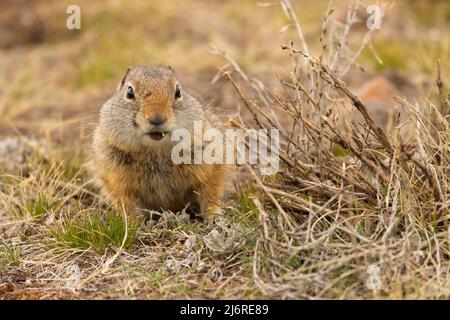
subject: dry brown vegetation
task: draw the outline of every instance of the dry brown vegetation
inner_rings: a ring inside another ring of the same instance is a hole
[[[0,44],[3,55],[0,59],[0,133],[5,137],[0,144],[0,299],[86,298],[391,298],[448,298],[450,294],[450,216],[449,95],[449,5],[444,1],[418,1],[413,4],[387,2],[383,30],[369,31],[365,26],[365,3],[316,1],[312,4],[283,1],[261,8],[252,2],[146,1],[110,1],[107,5],[80,1],[84,19],[82,32],[69,35],[57,25],[65,16],[66,2],[34,1],[32,13],[26,20],[39,29],[13,24],[23,7],[2,11],[6,32]],[[158,223],[132,222],[100,199],[85,169],[85,142],[98,107],[129,64],[173,61],[183,80],[189,83],[210,103],[223,107],[231,125],[241,128],[278,128],[283,142],[280,149],[281,171],[274,177],[260,177],[256,167],[241,168],[249,178],[247,183],[238,183],[227,199],[225,215],[209,222],[192,221],[184,214],[163,213]],[[371,289],[366,284],[374,267],[379,269],[380,289]]]

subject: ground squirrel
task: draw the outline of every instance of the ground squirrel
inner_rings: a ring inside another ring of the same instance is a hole
[[[178,81],[174,72],[170,67],[159,65],[148,65],[129,68],[118,85],[115,94],[101,106],[99,122],[94,133],[92,162],[94,166],[94,173],[102,189],[116,203],[122,204],[134,214],[140,211],[135,209],[180,211],[186,207],[193,213],[206,214],[219,212],[227,170],[226,165],[220,164],[175,164],[171,158],[171,151],[174,144],[171,140],[171,131],[183,127],[192,132],[194,120],[202,120],[204,129],[215,126],[213,113],[185,90]]]

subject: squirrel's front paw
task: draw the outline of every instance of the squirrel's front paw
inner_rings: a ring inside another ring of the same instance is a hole
[[[224,215],[222,209],[218,206],[214,205],[216,206],[212,206],[208,207],[207,208],[201,215],[203,218],[204,219],[208,221],[213,221],[216,217]]]

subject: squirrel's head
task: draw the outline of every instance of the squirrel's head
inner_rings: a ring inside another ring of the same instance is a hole
[[[170,141],[170,135],[173,130],[184,126],[190,120],[194,120],[195,113],[189,102],[185,101],[183,90],[173,70],[169,67],[161,65],[148,65],[129,68],[118,85],[116,92],[113,96],[102,108],[100,122],[103,128],[107,130],[112,138],[118,143],[125,147],[131,148],[138,145],[152,145],[159,144],[163,141]]]

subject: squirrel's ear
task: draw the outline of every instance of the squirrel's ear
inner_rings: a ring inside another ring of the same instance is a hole
[[[119,83],[116,89],[116,91],[119,91],[123,86],[125,82],[126,78],[129,73],[131,68],[128,68],[125,73],[122,79]]]

